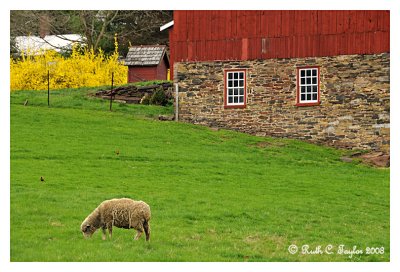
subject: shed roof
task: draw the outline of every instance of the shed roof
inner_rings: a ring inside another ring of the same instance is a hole
[[[168,56],[166,54],[166,45],[147,45],[145,46],[134,46],[130,47],[125,60],[125,65],[132,66],[149,66],[158,65],[161,61],[165,55],[167,59],[167,62],[169,62]]]

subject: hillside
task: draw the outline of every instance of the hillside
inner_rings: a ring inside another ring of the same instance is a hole
[[[47,107],[46,93],[38,91],[11,92],[11,261],[282,261],[389,261],[390,252],[389,229],[389,169],[377,169],[362,164],[341,162],[340,158],[344,152],[299,141],[257,137],[225,130],[215,131],[205,127],[173,122],[156,121],[158,114],[172,114],[173,109],[153,106],[114,104],[112,113],[108,109],[108,102],[86,95],[95,89],[53,91],[51,98],[51,107]],[[101,231],[97,231],[90,240],[84,240],[80,231],[80,223],[101,201],[115,197],[129,197],[148,202],[152,210],[152,237],[150,243],[133,240],[135,230],[115,229],[112,240],[101,241]],[[291,254],[288,250],[289,245],[307,245],[311,248],[333,246],[333,254]],[[363,250],[363,254],[339,254],[340,244],[351,250],[354,246]],[[367,254],[366,247],[384,248],[384,252]]]

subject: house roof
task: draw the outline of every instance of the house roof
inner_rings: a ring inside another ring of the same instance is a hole
[[[58,52],[65,50],[71,50],[74,43],[84,43],[84,37],[78,34],[65,34],[63,35],[47,35],[43,38],[36,36],[17,36],[15,39],[16,46],[20,52],[25,52],[29,51],[35,54],[39,53],[46,50],[54,50]]]
[[[168,55],[166,55],[166,45],[146,45],[144,46],[134,46],[130,47],[125,60],[125,65],[132,66],[149,66],[158,65],[165,55],[169,63]]]

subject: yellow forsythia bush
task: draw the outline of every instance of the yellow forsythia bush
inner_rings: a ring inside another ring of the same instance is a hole
[[[48,50],[38,55],[33,54],[29,52],[22,54],[20,59],[16,60],[10,59],[10,70],[11,90],[47,90],[47,75],[49,70],[50,76],[50,89],[75,88],[107,85],[111,85],[111,75],[114,71],[114,85],[118,85],[127,83],[127,67],[118,61],[118,44],[116,43],[116,47],[114,53],[107,57],[102,50],[96,52],[92,49],[79,49],[75,46],[70,57],[64,57],[57,52]]]

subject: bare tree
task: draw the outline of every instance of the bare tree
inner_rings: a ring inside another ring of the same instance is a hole
[[[100,42],[104,37],[107,33],[109,37],[109,33],[107,31],[107,27],[115,20],[118,15],[119,11],[79,11],[79,16],[82,23],[82,29],[84,33],[87,40],[88,47],[97,50],[99,46]]]
[[[168,36],[167,32],[160,32],[159,27],[172,19],[172,11],[130,10],[117,11],[109,10],[105,11],[97,10],[85,10],[75,11],[71,10],[41,11],[27,11],[17,10],[11,12],[10,21],[11,27],[10,32],[12,41],[16,36],[39,35],[41,31],[41,25],[46,24],[48,34],[56,35],[71,34],[71,33],[84,35],[87,45],[96,49],[101,48],[108,52],[114,50],[114,34],[118,33],[119,48],[122,54],[126,53],[129,44],[152,44],[156,43],[163,44],[168,44]]]

